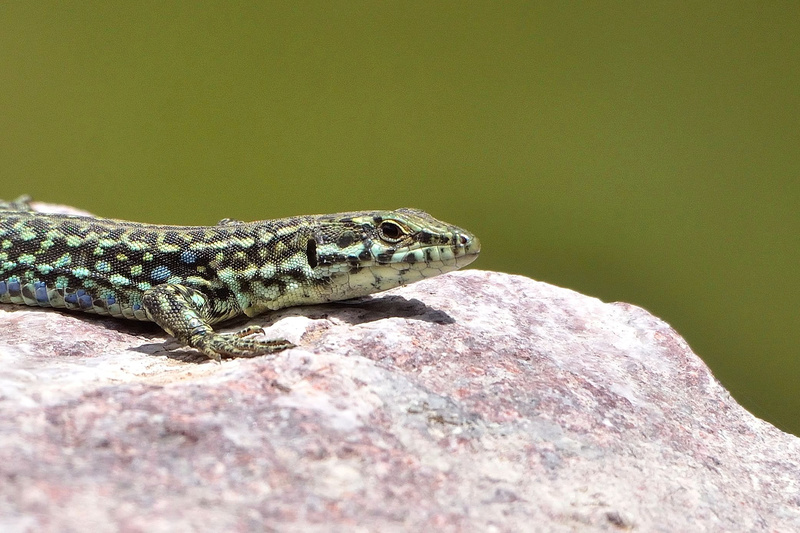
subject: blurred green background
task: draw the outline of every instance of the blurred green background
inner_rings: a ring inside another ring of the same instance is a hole
[[[40,200],[70,204],[107,216],[162,223],[207,224],[225,217],[253,219],[370,208],[417,207],[478,233],[484,246],[477,268],[519,273],[612,301],[637,303],[674,325],[742,405],[785,430],[800,434],[798,307],[800,296],[800,5],[796,2],[191,2],[92,2],[7,2],[0,6],[0,193],[6,200],[26,192]]]

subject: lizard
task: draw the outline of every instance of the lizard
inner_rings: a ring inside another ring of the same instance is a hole
[[[0,201],[0,303],[54,308],[155,323],[184,346],[195,348],[218,363],[223,357],[255,357],[295,346],[285,339],[262,339],[263,329],[253,325],[232,333],[218,333],[212,326],[242,316],[252,317],[286,307],[331,302],[365,296],[461,268],[477,259],[481,242],[470,232],[438,220],[420,210],[409,208],[301,216],[250,222],[225,219],[213,226],[154,225],[100,217],[43,213],[34,211],[27,196],[8,202]]]

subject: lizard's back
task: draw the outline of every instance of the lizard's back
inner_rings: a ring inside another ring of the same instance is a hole
[[[160,283],[177,283],[192,287],[223,300],[230,298],[230,292],[219,279],[218,270],[221,266],[268,261],[269,249],[255,246],[257,239],[270,233],[263,224],[256,230],[253,224],[234,224],[215,226],[162,226],[91,217],[45,214],[28,211],[0,211],[0,302],[69,309],[133,319],[148,320],[141,306],[141,295],[147,290]]]

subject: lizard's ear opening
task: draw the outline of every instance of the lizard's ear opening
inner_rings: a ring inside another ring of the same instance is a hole
[[[308,263],[311,268],[315,268],[318,264],[318,259],[316,245],[316,240],[312,238],[309,238],[306,244],[306,254]]]

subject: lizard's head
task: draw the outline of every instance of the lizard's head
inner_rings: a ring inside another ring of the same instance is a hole
[[[461,268],[475,260],[480,252],[480,241],[468,231],[442,222],[419,210],[403,208],[398,210],[339,214],[318,218],[306,248],[309,263],[319,276],[331,278],[333,286],[332,299],[339,299],[338,292],[346,293],[348,298],[388,289]]]

